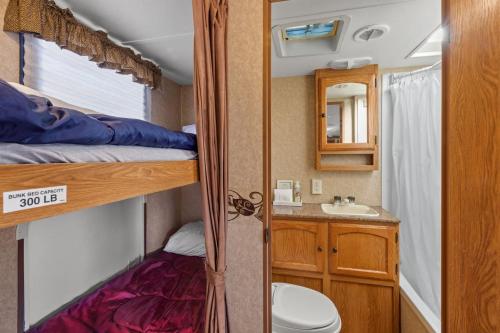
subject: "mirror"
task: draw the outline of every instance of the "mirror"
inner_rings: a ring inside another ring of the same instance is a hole
[[[334,69],[319,69],[315,70],[316,92],[316,128],[317,132],[316,169],[324,171],[341,171],[354,170],[358,171],[377,170],[378,166],[378,149],[377,140],[378,132],[377,87],[378,65],[369,65],[359,68],[342,70]],[[350,163],[355,158],[363,163]]]
[[[368,113],[367,92],[368,88],[366,84],[358,83],[342,83],[326,87],[326,130],[327,144],[338,143],[368,143]]]

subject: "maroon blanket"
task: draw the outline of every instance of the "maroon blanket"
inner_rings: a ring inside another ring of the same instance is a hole
[[[206,282],[203,258],[190,257],[161,252],[147,259],[141,264],[107,283],[97,290],[38,326],[30,329],[27,333],[159,333],[167,332],[194,333],[203,331]]]

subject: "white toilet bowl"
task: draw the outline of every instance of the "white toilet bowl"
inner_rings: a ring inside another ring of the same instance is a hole
[[[341,326],[341,319],[335,306],[329,298],[322,294],[311,289],[295,285],[284,283],[272,283],[272,329],[273,333],[336,333],[340,332]]]

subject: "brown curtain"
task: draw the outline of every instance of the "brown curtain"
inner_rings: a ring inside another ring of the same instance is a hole
[[[4,30],[12,32],[32,33],[36,36],[45,40],[54,42],[61,47],[74,52],[80,55],[87,56],[101,67],[115,70],[120,73],[133,75],[135,81],[154,88],[159,86],[161,82],[161,69],[151,62],[134,53],[132,49],[120,46],[111,41],[104,31],[95,31],[77,21],[69,9],[60,9],[53,0],[10,0],[6,12],[4,20]]]
[[[205,332],[228,332],[224,276],[226,267],[226,247],[228,200],[228,157],[227,104],[227,87],[226,68],[227,56],[226,35],[227,15],[228,11],[227,0],[193,0],[194,29],[195,33],[194,52],[195,61],[194,82],[195,100],[197,119],[197,130],[201,185],[203,202],[203,214],[205,225],[207,255],[206,259],[207,279],[207,288]]]

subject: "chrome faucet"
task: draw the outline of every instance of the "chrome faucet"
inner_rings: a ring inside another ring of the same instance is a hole
[[[341,204],[342,202],[342,197],[337,195],[335,195],[333,199],[333,204]]]
[[[342,199],[342,197],[338,195],[335,195],[333,200],[333,204],[340,204],[338,205],[345,204],[354,204],[355,202],[355,197],[353,196],[349,196],[344,199]]]

